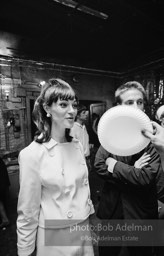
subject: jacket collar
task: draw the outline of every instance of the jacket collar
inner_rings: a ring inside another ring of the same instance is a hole
[[[49,150],[54,147],[58,144],[60,144],[58,142],[51,138],[50,141],[46,142],[43,143],[44,146]],[[72,142],[77,143],[78,143],[78,140],[74,138],[73,137]]]
[[[43,143],[43,144],[47,149],[51,149],[52,148],[58,144],[58,142],[57,142],[53,139],[51,137],[50,141],[46,142]]]

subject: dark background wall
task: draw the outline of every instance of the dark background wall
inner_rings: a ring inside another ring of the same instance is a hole
[[[85,69],[81,70],[77,68],[63,67],[56,66],[51,63],[39,63],[32,61],[20,61],[7,58],[1,61],[0,72],[0,124],[0,151],[1,155],[7,154],[12,152],[19,151],[31,142],[32,138],[32,131],[33,125],[31,121],[31,115],[33,104],[40,91],[39,85],[41,81],[54,77],[58,77],[67,81],[75,90],[79,98],[83,103],[90,104],[96,102],[104,102],[107,109],[112,106],[114,99],[114,92],[120,80],[118,74],[102,73],[98,71],[89,70]],[[17,119],[19,129],[15,129],[13,125],[8,128],[8,123],[11,118]]]

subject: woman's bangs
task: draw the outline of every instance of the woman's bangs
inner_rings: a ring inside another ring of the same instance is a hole
[[[70,88],[66,88],[59,96],[60,99],[63,100],[74,100],[75,99],[75,95],[74,91]]]
[[[75,98],[75,94],[73,90],[71,89],[73,88],[68,88],[68,87],[66,88],[58,88],[58,90],[54,91],[53,95],[52,96],[54,102],[56,102],[58,99],[63,100],[74,100]]]
[[[45,94],[45,101],[46,101],[48,105],[50,105],[54,102],[57,102],[58,99],[63,100],[74,100],[76,98],[74,90],[71,87],[61,86],[60,87],[58,86],[54,88],[53,86],[48,88]]]

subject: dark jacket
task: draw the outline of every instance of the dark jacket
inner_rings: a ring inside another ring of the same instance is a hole
[[[0,189],[2,190],[9,186],[10,186],[10,182],[8,174],[7,168],[3,160],[2,159],[1,157],[0,160]]]
[[[108,152],[101,146],[97,152],[95,159],[95,166],[97,174],[101,176],[105,181],[97,213],[97,216],[102,219],[151,219],[158,218],[158,205],[157,198],[163,202],[164,202],[164,171],[162,170],[160,158],[158,154],[152,144],[150,143],[145,149],[137,154],[131,156],[125,157],[117,156],[113,155]],[[143,152],[147,152],[151,158],[148,165],[140,169],[134,167],[134,163],[145,153]],[[105,162],[108,157],[111,157],[117,160],[113,173],[111,173],[107,170],[107,166]]]

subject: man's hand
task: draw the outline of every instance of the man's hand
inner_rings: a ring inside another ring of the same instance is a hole
[[[150,159],[150,154],[145,153],[135,162],[134,167],[137,168],[141,168],[147,165],[148,165],[148,163],[151,158]]]
[[[160,126],[160,125],[155,122],[152,122],[153,130],[153,134],[146,130],[142,131],[143,135],[151,140],[151,141],[158,152],[159,154],[163,155],[164,153],[164,128]]]

